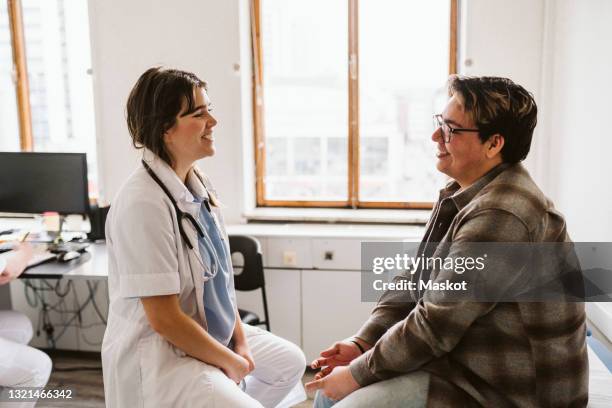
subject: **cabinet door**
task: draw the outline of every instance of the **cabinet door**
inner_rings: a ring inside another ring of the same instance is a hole
[[[330,346],[335,342],[355,334],[370,315],[375,303],[361,301],[361,290],[360,271],[341,271],[303,270],[302,275],[303,323],[302,327],[303,339],[303,348],[308,362],[319,356],[320,351]]]
[[[275,270],[265,269],[266,289],[270,322],[271,332],[296,344],[301,347],[301,293],[300,270]],[[254,312],[263,320],[264,316],[261,292],[260,290],[249,292],[237,292],[238,305],[241,309],[245,309]]]

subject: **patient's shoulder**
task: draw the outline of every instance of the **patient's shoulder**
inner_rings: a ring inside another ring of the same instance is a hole
[[[515,225],[521,224],[526,228],[533,239],[554,239],[550,237],[565,234],[565,222],[563,217],[555,208],[551,200],[547,198],[526,170],[521,164],[516,164],[500,174],[481,190],[463,210],[463,218],[468,219],[479,214],[505,214],[504,218],[508,221],[514,220]]]
[[[525,168],[520,164],[516,164],[500,174],[480,191],[470,204],[470,211],[481,211],[487,209],[499,209],[515,215],[524,220],[542,216],[555,206],[552,203],[544,194],[531,177]]]

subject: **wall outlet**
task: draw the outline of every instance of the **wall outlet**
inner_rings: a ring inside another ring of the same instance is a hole
[[[297,266],[297,255],[295,251],[283,251],[283,265],[293,267]]]

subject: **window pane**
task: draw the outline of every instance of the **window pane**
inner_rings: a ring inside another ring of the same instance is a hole
[[[348,10],[346,1],[313,0],[308,2],[299,0],[261,0],[263,67],[266,155],[265,183],[266,187],[265,198],[271,200],[347,200],[347,184],[348,92],[347,82]]]
[[[448,76],[450,23],[450,0],[433,0],[425,2],[411,2],[403,0],[361,0],[359,4],[360,102],[360,201],[434,201],[445,179],[435,168],[435,144],[429,139],[433,131],[432,115],[441,111],[446,100],[445,82]]]
[[[12,65],[13,65],[9,19],[6,1],[2,0],[0,3],[0,151],[20,151],[20,146],[18,117],[16,93],[15,85],[12,79]]]
[[[32,119],[34,146],[35,151],[64,152],[87,152],[90,189],[90,195],[97,196],[97,166],[92,84],[91,77],[88,72],[91,65],[87,0],[23,0],[22,4]]]

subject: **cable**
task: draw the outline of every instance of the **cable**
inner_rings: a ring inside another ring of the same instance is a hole
[[[26,288],[26,298],[30,307],[34,308],[38,308],[38,300],[45,306],[45,300],[39,292],[51,291],[56,292],[52,289],[40,287],[36,287],[33,283],[27,281],[24,283],[27,289],[28,288],[32,290],[35,299],[33,302],[29,297],[29,293]],[[49,310],[59,313],[75,313],[79,310],[58,310],[58,306],[64,302],[64,298],[67,294],[63,296],[60,296],[60,300],[53,305],[46,305]],[[72,290],[74,289],[70,281],[68,284],[68,291]]]
[[[46,280],[42,280],[37,284],[27,281],[24,282],[24,289],[25,295],[28,305],[34,308],[40,307],[37,325],[37,337],[43,330],[46,334],[49,347],[56,348],[56,343],[66,332],[71,327],[85,329],[106,324],[106,320],[95,300],[95,296],[98,288],[98,281],[94,285],[87,281],[88,292],[88,296],[83,303],[80,302],[78,293],[72,280],[68,281],[62,291],[60,280],[53,285]],[[91,302],[97,316],[103,322],[86,325],[83,325],[82,317],[82,313]],[[46,301],[45,296],[45,292],[51,292],[59,298],[55,303],[51,304]],[[54,324],[51,319],[50,312],[57,312],[63,322]],[[73,304],[72,310],[68,310],[66,303],[67,297],[72,292]],[[101,345],[98,343],[89,341],[82,333],[81,336],[85,342],[91,345]],[[54,332],[56,327],[62,329],[57,333]],[[73,325],[73,322],[78,319],[78,323]]]
[[[99,282],[96,282],[92,290],[92,285],[90,281],[86,281],[87,285],[89,289],[90,295],[92,299],[92,304],[96,313],[100,319],[104,324],[107,324],[107,321],[100,311],[96,301],[95,299],[95,295],[97,291]]]
[[[70,323],[71,323],[76,319],[78,318],[80,323],[82,322],[81,317],[81,313],[84,308],[89,304],[91,300],[91,296],[87,298],[87,299],[81,306],[77,311],[73,312],[74,313],[72,317],[69,320],[67,324],[63,329],[57,336],[56,338],[58,339],[65,333],[68,328]],[[77,296],[75,290],[75,297]]]
[[[55,326],[62,327],[70,327],[82,329],[86,330],[94,327],[105,326],[104,323],[98,322],[85,325],[79,324],[74,324],[70,323],[70,324],[62,322],[63,323],[56,323]]]

